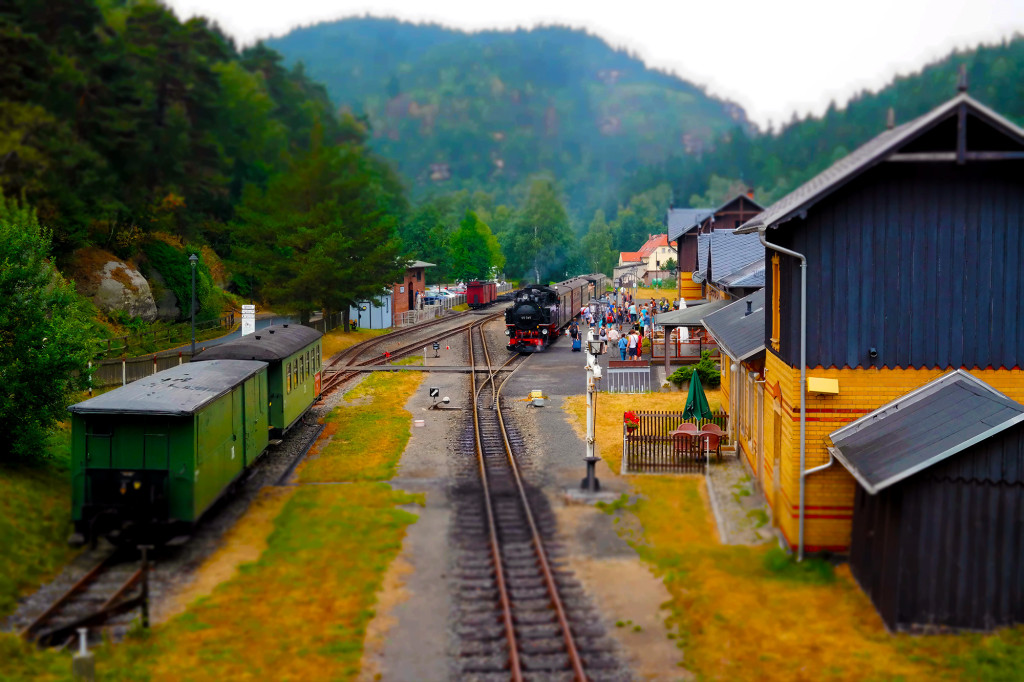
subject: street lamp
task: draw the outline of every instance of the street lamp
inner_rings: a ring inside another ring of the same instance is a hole
[[[191,281],[192,285],[191,302],[191,325],[192,329],[191,344],[191,356],[195,357],[195,345],[196,341],[195,334],[195,320],[196,298],[195,290],[196,274],[196,265],[198,261],[198,256],[194,253],[189,256],[189,261],[191,265]]]

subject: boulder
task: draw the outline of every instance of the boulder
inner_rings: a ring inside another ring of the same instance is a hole
[[[99,277],[99,283],[92,297],[93,302],[104,312],[119,310],[131,316],[140,318],[146,321],[153,321],[157,319],[157,306],[147,280],[135,269],[119,260],[111,260],[104,264],[101,272],[96,273]]]

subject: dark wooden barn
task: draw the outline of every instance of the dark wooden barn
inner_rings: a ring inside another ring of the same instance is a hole
[[[771,228],[768,240],[807,256],[807,364],[811,367],[920,367],[1012,368],[1024,365],[1024,296],[1016,295],[1024,284],[1024,130],[963,92],[925,115],[881,134],[741,227],[740,233]],[[791,366],[799,364],[799,260],[782,258],[777,276],[767,278],[768,301],[777,301],[775,288],[782,289],[782,303],[777,303],[779,328],[767,330],[779,342],[778,355]]]
[[[850,569],[891,630],[942,627],[983,630],[1024,621],[1024,407],[963,370],[955,370],[832,433],[832,453],[857,479],[850,553]]]

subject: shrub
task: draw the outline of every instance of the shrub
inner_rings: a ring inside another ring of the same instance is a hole
[[[701,381],[702,385],[714,388],[720,386],[721,382],[721,373],[716,364],[711,358],[711,351],[705,349],[701,354],[701,359],[697,364],[684,366],[678,369],[669,376],[669,381],[678,387],[691,380],[692,373],[696,371]]]
[[[189,317],[191,297],[191,267],[188,256],[193,252],[200,256],[196,268],[196,286],[197,318],[208,319],[217,316],[220,312],[219,306],[220,298],[213,284],[209,269],[204,261],[200,248],[192,245],[187,245],[181,250],[159,239],[149,239],[142,248],[151,267],[162,275],[168,287],[176,296],[183,319]]]

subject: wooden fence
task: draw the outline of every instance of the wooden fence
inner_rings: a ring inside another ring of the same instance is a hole
[[[695,424],[701,429],[708,424],[714,424],[723,430],[727,430],[728,414],[720,410],[710,419],[695,420],[683,418],[683,412],[633,412],[639,419],[639,425],[630,431],[623,420],[623,452],[621,474],[650,473],[705,473],[707,458],[699,448],[680,450],[670,433],[686,422]]]

